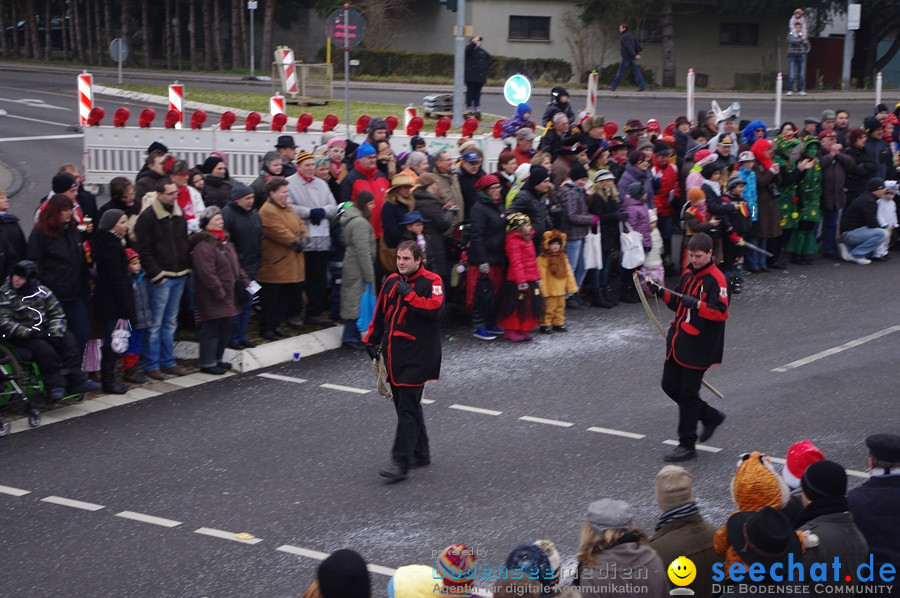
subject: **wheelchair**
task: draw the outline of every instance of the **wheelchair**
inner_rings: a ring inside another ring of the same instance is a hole
[[[4,339],[0,339],[0,407],[21,403],[24,412],[28,418],[29,426],[34,427],[39,426],[41,421],[41,411],[34,405],[38,402],[55,405],[64,401],[81,402],[84,398],[84,393],[76,393],[65,396],[58,402],[48,403],[48,396],[41,378],[39,369],[36,363],[32,361],[30,352],[26,349],[14,346]],[[10,423],[0,418],[0,437],[8,434],[10,430]]]

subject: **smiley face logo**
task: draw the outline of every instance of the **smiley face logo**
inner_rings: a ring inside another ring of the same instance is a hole
[[[693,582],[696,576],[697,571],[693,562],[685,556],[680,556],[668,566],[667,572],[669,579],[674,585],[682,587],[687,586]]]

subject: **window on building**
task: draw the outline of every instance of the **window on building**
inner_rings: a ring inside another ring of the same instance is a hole
[[[509,18],[509,40],[535,40],[550,41],[550,17],[520,16],[511,15]]]
[[[720,28],[720,45],[758,46],[759,29],[759,25],[754,23],[721,23]]]
[[[645,19],[641,24],[638,38],[641,44],[657,44],[661,43],[661,24],[659,20],[655,20]]]

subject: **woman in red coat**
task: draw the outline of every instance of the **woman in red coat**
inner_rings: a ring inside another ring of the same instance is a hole
[[[497,326],[506,330],[502,337],[513,342],[529,341],[533,338],[529,331],[535,328],[543,311],[543,300],[540,290],[540,275],[536,260],[536,255],[532,237],[534,233],[529,218],[524,214],[515,212],[506,217],[511,230],[506,236],[505,249],[509,265],[505,282],[499,293]]]

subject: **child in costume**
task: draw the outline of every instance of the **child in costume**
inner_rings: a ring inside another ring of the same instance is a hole
[[[565,317],[566,295],[578,292],[578,288],[572,269],[565,252],[565,246],[568,235],[558,230],[554,229],[544,232],[542,243],[542,254],[536,259],[542,283],[540,289],[542,295],[544,299],[544,311],[541,319],[540,332],[549,335],[552,331],[561,332],[566,332]]]
[[[141,385],[148,380],[143,368],[139,367],[139,361],[144,334],[150,323],[151,316],[149,290],[149,281],[147,281],[137,252],[130,248],[126,248],[126,256],[128,260],[128,268],[131,279],[134,296],[136,319],[131,324],[131,334],[128,347],[123,356],[123,380]]]
[[[897,209],[895,199],[899,186],[897,181],[885,180],[885,191],[883,197],[877,200],[877,219],[880,226],[888,230],[888,234],[885,240],[874,253],[873,258],[882,261],[887,259],[888,251],[894,231],[898,228],[898,224]]]
[[[505,281],[499,293],[497,326],[506,330],[502,337],[513,342],[529,341],[533,338],[529,331],[535,328],[543,312],[543,300],[540,289],[541,280],[532,239],[534,232],[529,218],[524,214],[516,212],[507,215],[507,222],[510,228],[505,240],[505,249],[509,265]]]
[[[661,233],[658,228],[658,218],[655,210],[649,210],[651,232],[650,230],[651,244],[651,249],[646,253],[644,263],[640,271],[648,278],[659,283],[664,286],[665,268],[663,258],[664,242]],[[654,296],[646,282],[642,280],[641,285],[643,292],[648,296]]]

